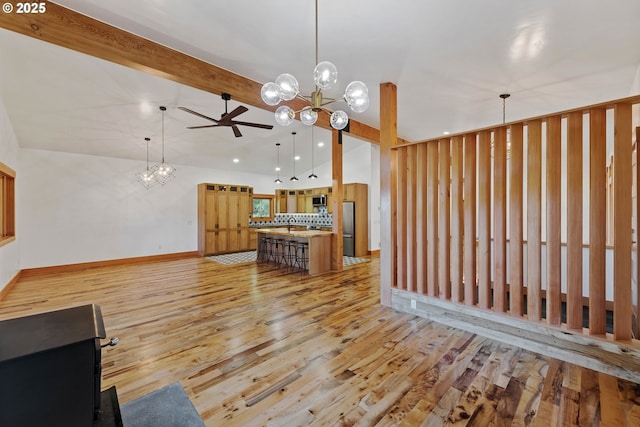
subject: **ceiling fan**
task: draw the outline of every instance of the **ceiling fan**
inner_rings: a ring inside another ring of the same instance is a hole
[[[249,109],[244,106],[239,106],[229,113],[227,111],[227,102],[231,99],[231,95],[227,93],[222,93],[221,96],[225,103],[225,111],[219,120],[209,117],[197,112],[184,107],[177,107],[184,111],[195,115],[214,122],[216,124],[186,127],[189,129],[196,129],[223,126],[231,127],[236,137],[241,137],[242,135],[238,127],[238,125],[267,129],[272,129],[274,125],[270,125],[248,122],[238,121],[232,120]]]

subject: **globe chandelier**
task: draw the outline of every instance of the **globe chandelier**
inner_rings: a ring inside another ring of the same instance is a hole
[[[337,101],[344,100],[352,111],[360,113],[366,111],[369,105],[368,89],[362,81],[354,81],[348,84],[341,98],[324,98],[321,90],[330,88],[337,83],[338,75],[336,66],[328,61],[318,62],[318,0],[315,0],[315,66],[313,74],[315,89],[310,96],[300,95],[298,81],[293,75],[286,73],[279,75],[274,82],[269,82],[263,85],[261,91],[262,100],[268,105],[274,106],[283,101],[289,101],[295,98],[301,99],[311,104],[296,112],[290,107],[284,104],[275,110],[275,121],[282,126],[289,126],[295,118],[295,114],[299,113],[300,120],[306,125],[313,125],[317,121],[318,113],[324,112],[330,115],[330,126],[338,130],[342,130],[347,126],[349,119],[348,115],[343,110],[329,111],[325,106]]]
[[[151,188],[156,182],[154,173],[149,167],[149,146],[150,138],[145,136],[146,146],[146,169],[143,171],[137,174],[138,181],[147,189]]]
[[[169,180],[175,176],[175,168],[169,164],[165,162],[164,149],[164,114],[166,110],[166,106],[160,106],[159,109],[161,111],[162,123],[162,132],[161,136],[162,140],[162,162],[154,166],[152,170],[155,178],[158,183],[164,186]]]

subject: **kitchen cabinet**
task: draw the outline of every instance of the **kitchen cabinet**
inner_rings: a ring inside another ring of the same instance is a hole
[[[215,254],[236,252],[255,249],[255,233],[251,233],[249,226],[249,219],[252,212],[253,198],[253,188],[246,186],[202,183],[198,185],[198,251],[202,256]]]

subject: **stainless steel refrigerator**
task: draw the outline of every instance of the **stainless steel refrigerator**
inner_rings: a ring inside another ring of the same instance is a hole
[[[343,203],[343,252],[344,256],[348,256],[355,257],[355,202],[349,201]]]

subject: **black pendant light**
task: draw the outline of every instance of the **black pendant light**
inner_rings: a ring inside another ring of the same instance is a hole
[[[311,155],[312,169],[312,173],[307,177],[310,179],[316,179],[318,178],[314,171],[314,128],[312,125],[311,130]]]
[[[298,181],[298,179],[295,174],[295,138],[296,132],[292,132],[293,140],[293,175],[290,179],[290,181]]]
[[[277,184],[281,184],[283,182],[280,178],[280,170],[279,155],[280,143],[276,143],[277,151],[277,165],[276,169],[277,173],[277,177],[275,181],[273,181]]]

